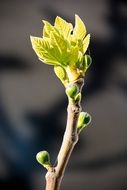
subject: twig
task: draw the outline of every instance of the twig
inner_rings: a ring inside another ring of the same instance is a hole
[[[80,101],[71,101],[73,100],[69,98],[69,102],[67,112],[68,112],[66,129],[64,135],[63,140],[58,156],[57,161],[57,165],[51,170],[47,172],[46,177],[46,190],[59,190],[60,185],[62,180],[62,178],[64,175],[65,169],[69,160],[70,156],[75,145],[78,141],[78,138],[79,134],[77,130],[77,123],[79,115],[81,111],[81,108]],[[81,92],[84,82],[84,81],[81,77],[80,79],[74,82],[73,84],[76,84],[78,87],[80,92]]]

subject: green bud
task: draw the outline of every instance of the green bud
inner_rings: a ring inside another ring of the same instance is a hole
[[[89,113],[85,112],[81,112],[78,119],[77,128],[82,130],[82,129],[88,125],[91,121],[91,117]]]
[[[78,69],[82,69],[83,59],[83,55],[79,50],[78,60],[76,64],[76,65]]]
[[[42,165],[43,165],[43,168],[44,166],[47,170],[50,166],[51,168],[50,158],[49,153],[46,151],[39,151],[41,152],[37,153],[36,158],[38,162]]]
[[[80,89],[76,86],[78,85],[73,84],[71,85],[70,86],[66,88],[66,92],[67,96],[71,97],[69,98],[74,98],[77,94],[79,90]]]
[[[81,93],[79,92],[75,97],[74,101],[75,99],[75,102],[80,102],[81,100]]]
[[[84,69],[85,73],[90,66],[92,62],[92,59],[90,55],[85,55],[84,57],[83,64]]]
[[[54,66],[54,71],[57,77],[62,81],[66,80],[66,72],[64,68],[60,66]]]

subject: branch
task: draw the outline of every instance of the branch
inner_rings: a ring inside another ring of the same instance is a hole
[[[43,20],[44,26],[43,31],[43,35],[41,38],[32,36],[30,37],[33,49],[41,62],[54,66],[54,71],[56,75],[61,81],[66,89],[66,93],[68,97],[69,102],[67,112],[68,110],[67,123],[66,128],[62,143],[57,159],[57,166],[52,166],[49,153],[45,150],[38,153],[36,156],[37,161],[47,169],[48,171],[46,175],[46,190],[59,190],[60,185],[68,162],[73,149],[75,145],[78,141],[79,135],[83,128],[89,124],[91,120],[91,116],[86,112],[81,112],[81,104],[80,106],[82,88],[84,84],[84,77],[87,71],[90,66],[92,61],[91,56],[87,54],[87,50],[90,42],[90,34],[87,34],[85,25],[79,16],[75,14],[75,26],[73,27],[71,23],[67,22],[59,16],[56,17],[54,25],[51,25],[48,21]]]
[[[57,163],[56,167],[53,167],[52,170],[48,171],[46,175],[46,190],[59,190],[60,185],[68,162],[73,149],[75,145],[78,141],[78,136],[79,134],[77,130],[77,123],[79,115],[81,111],[81,108],[80,101],[74,101],[70,98],[69,97],[69,102],[67,112],[68,110],[67,122],[66,129],[64,135],[62,144],[57,158]],[[76,81],[72,83],[76,85],[79,89],[79,92],[81,92],[84,83],[84,79],[81,78]]]

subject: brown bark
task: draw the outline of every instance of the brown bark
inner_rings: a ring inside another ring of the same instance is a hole
[[[69,102],[67,112],[68,110],[67,122],[66,129],[64,135],[62,144],[57,158],[57,165],[51,170],[47,172],[46,177],[46,190],[59,190],[64,173],[68,162],[73,149],[75,145],[78,141],[78,138],[79,134],[77,130],[77,123],[79,115],[81,111],[81,107],[80,102],[76,102],[69,98]],[[75,84],[79,87],[79,91],[81,92],[84,82],[83,78],[78,80],[73,83]]]

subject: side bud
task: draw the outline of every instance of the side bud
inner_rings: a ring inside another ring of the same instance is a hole
[[[91,121],[91,117],[89,113],[85,112],[81,112],[78,119],[77,127],[80,131],[81,130],[88,125]]]
[[[90,66],[92,62],[92,59],[90,55],[85,55],[83,61],[84,72],[88,71],[87,70]]]
[[[77,94],[79,90],[80,89],[76,86],[78,85],[73,84],[71,85],[70,85],[66,88],[66,92],[67,96],[73,99],[74,99]]]
[[[52,167],[51,166],[51,165],[49,153],[46,151],[39,151],[41,152],[37,153],[36,158],[38,162],[42,165],[43,165],[43,168],[44,166],[47,170]]]
[[[81,100],[81,96],[82,98],[80,91],[75,97],[75,99],[74,97],[75,102],[80,102]]]

